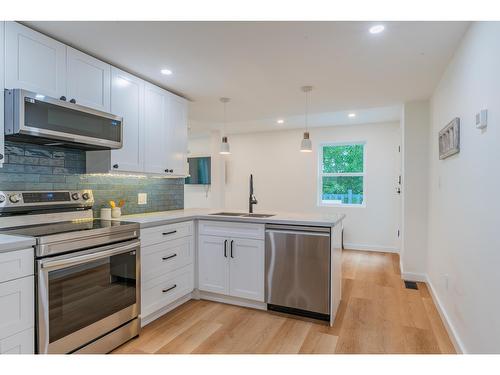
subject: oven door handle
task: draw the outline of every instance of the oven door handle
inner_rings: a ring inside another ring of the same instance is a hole
[[[136,249],[140,246],[140,241],[135,241],[133,243],[103,251],[97,251],[92,253],[74,257],[64,259],[56,260],[51,260],[45,261],[40,264],[40,268],[44,269],[53,268],[62,268],[66,267],[80,264],[99,259],[104,258],[126,252],[131,250]]]

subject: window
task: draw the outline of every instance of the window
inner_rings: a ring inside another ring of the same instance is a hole
[[[364,204],[364,174],[365,170],[364,165],[364,143],[351,143],[347,144],[325,144],[320,147],[319,164],[319,205],[356,205],[360,206]]]

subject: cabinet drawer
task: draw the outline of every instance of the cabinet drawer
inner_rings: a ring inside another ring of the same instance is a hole
[[[34,276],[30,276],[8,282],[0,283],[0,339],[8,337],[12,335],[30,328],[34,326]]]
[[[164,275],[170,272],[183,267],[189,264],[193,263],[193,249],[194,245],[192,236],[191,236],[143,247],[141,250],[141,270],[142,282],[146,282],[157,277]]]
[[[34,354],[34,328],[31,328],[0,340],[0,354]]]
[[[30,275],[33,275],[34,271],[34,257],[33,253],[34,251],[33,247],[28,249],[8,252],[0,253],[0,282],[3,282],[19,278]]]
[[[141,246],[146,246],[180,238],[192,235],[193,229],[193,221],[185,222],[178,223],[159,226],[158,227],[148,228],[141,230]]]
[[[227,238],[231,237],[236,238],[240,238],[259,239],[264,240],[265,228],[264,224],[243,223],[212,221],[199,221],[199,234],[204,235],[219,236]]]
[[[141,296],[141,316],[145,317],[168,305],[183,296],[193,291],[194,285],[194,272],[193,265],[188,265],[188,266],[163,276],[151,280],[143,284]]]

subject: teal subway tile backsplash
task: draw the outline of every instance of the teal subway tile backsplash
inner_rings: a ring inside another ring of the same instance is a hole
[[[0,167],[0,190],[64,190],[93,189],[95,199],[94,214],[98,218],[100,208],[108,206],[108,201],[124,199],[126,203],[122,214],[129,214],[180,209],[184,207],[184,178],[171,179],[147,176],[109,175],[101,175],[86,174],[86,152],[79,150],[37,145],[25,143],[6,142],[5,150],[6,160],[2,169]],[[140,192],[148,194],[147,205],[137,205],[137,194]]]

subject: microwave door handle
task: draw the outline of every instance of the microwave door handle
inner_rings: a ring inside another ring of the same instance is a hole
[[[122,253],[136,249],[140,246],[138,240],[137,242],[115,248],[108,250],[95,252],[93,253],[64,259],[43,261],[40,265],[40,268],[45,269],[58,269],[80,264],[95,260],[104,258]]]

